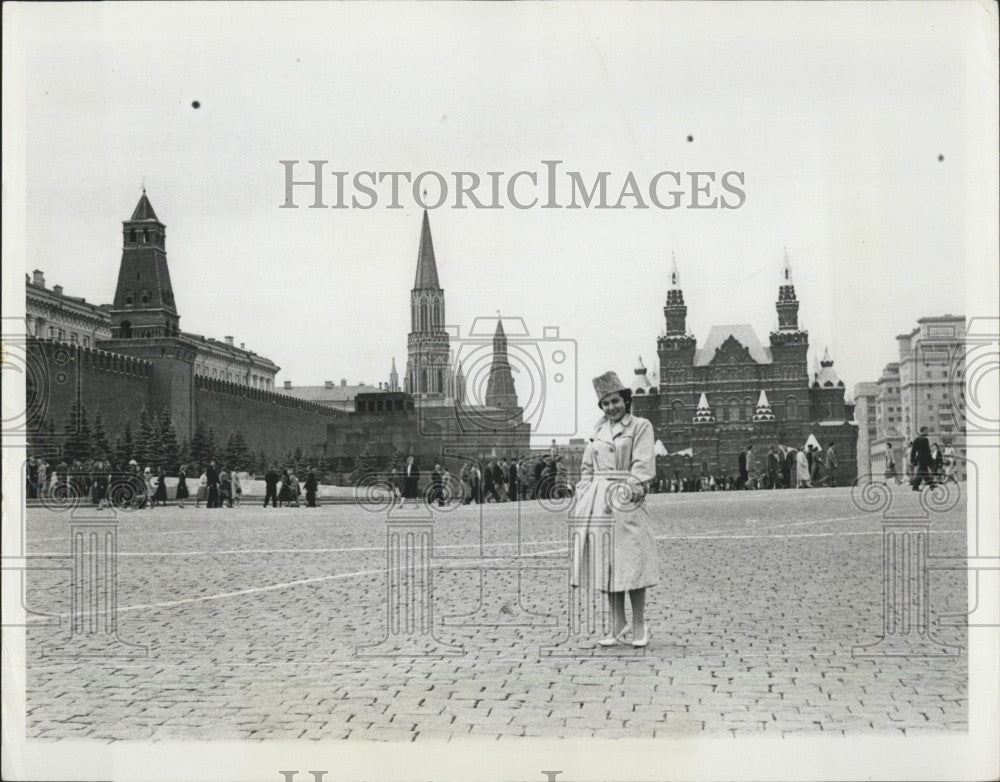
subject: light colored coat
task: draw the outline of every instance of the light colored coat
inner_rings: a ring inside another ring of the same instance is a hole
[[[572,586],[579,586],[593,577],[592,583],[603,591],[619,592],[652,586],[659,581],[658,557],[650,517],[641,499],[637,505],[628,500],[635,497],[643,497],[649,481],[655,478],[654,431],[648,420],[627,414],[615,425],[604,416],[598,423],[582,456],[581,479],[576,487],[574,505],[570,512],[573,549]],[[608,530],[612,535],[611,556],[604,556],[601,535]]]

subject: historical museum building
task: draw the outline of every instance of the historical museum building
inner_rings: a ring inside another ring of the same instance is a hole
[[[764,454],[774,445],[802,448],[811,434],[825,450],[832,441],[838,455],[838,484],[855,480],[857,428],[853,421],[853,406],[845,402],[845,386],[836,373],[828,350],[811,374],[808,367],[809,333],[799,326],[799,306],[786,253],[777,292],[777,327],[764,345],[749,324],[712,326],[702,345],[686,329],[687,310],[675,259],[672,265],[664,313],[666,323],[665,334],[658,339],[659,385],[652,385],[640,360],[633,389],[634,411],[654,422],[655,430],[668,455],[660,457],[660,467],[670,478],[676,472],[683,476],[733,474],[737,469],[739,451],[752,444],[762,466]]]

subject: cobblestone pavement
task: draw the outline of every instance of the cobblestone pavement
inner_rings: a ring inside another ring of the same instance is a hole
[[[661,557],[661,583],[647,594],[652,641],[648,649],[593,647],[599,633],[567,639],[566,519],[533,503],[514,504],[463,507],[434,516],[433,629],[439,646],[462,647],[456,656],[358,657],[355,648],[376,643],[387,634],[386,518],[352,506],[265,510],[256,505],[217,510],[172,507],[119,515],[119,637],[149,646],[146,658],[43,657],[42,649],[64,640],[70,603],[69,571],[31,571],[26,602],[32,611],[63,615],[62,630],[33,624],[28,630],[28,737],[38,738],[161,739],[292,739],[461,740],[468,736],[646,737],[700,734],[909,733],[967,730],[966,628],[939,622],[939,617],[966,611],[966,574],[955,570],[930,570],[931,631],[939,641],[959,647],[957,656],[852,657],[852,646],[875,642],[882,633],[882,515],[858,510],[848,489],[651,496],[648,500]],[[29,553],[67,554],[70,547],[67,514],[32,508],[28,513]],[[965,552],[965,500],[950,512],[933,514],[928,550],[932,558]],[[557,567],[521,571],[473,569],[481,564],[509,565],[519,525],[525,559]],[[894,510],[917,511],[917,495],[905,490],[892,499]]]

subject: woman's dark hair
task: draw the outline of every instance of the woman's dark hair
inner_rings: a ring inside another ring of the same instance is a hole
[[[625,406],[626,413],[630,413],[632,405],[632,390],[625,388],[627,389],[622,389],[617,392],[623,399]],[[601,406],[601,401],[599,399],[598,404],[599,409],[604,410]],[[609,394],[604,396],[609,396]]]

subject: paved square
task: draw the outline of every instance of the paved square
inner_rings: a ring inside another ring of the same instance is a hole
[[[387,633],[386,517],[350,505],[266,510],[253,503],[237,509],[169,508],[119,514],[118,618],[120,638],[149,646],[147,657],[108,659],[42,657],[42,650],[69,635],[70,571],[31,571],[26,602],[32,611],[63,616],[61,629],[32,624],[28,633],[28,737],[37,738],[158,739],[296,739],[461,740],[466,736],[647,737],[701,734],[900,733],[967,730],[966,628],[940,619],[966,612],[966,572],[940,569],[929,570],[930,630],[939,641],[959,648],[957,656],[856,657],[851,648],[878,640],[883,624],[883,516],[857,508],[848,489],[794,491],[653,495],[648,498],[661,558],[661,583],[648,593],[649,648],[594,649],[597,634],[568,638],[567,529],[565,514],[545,511],[536,503],[514,504],[463,507],[435,514],[433,555],[433,635],[442,646],[461,647],[455,656],[358,657],[356,649],[379,642]],[[70,552],[68,515],[39,508],[28,510],[29,554]],[[930,518],[929,557],[961,556],[965,548],[965,502]],[[893,499],[891,511],[920,516],[917,494],[902,490]],[[524,563],[536,560],[545,567],[508,571],[519,532]]]

